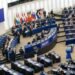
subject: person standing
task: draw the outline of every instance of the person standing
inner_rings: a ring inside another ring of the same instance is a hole
[[[20,34],[21,33],[17,32],[17,36],[18,44],[20,43]]]
[[[26,35],[26,30],[27,32],[26,26],[23,25],[22,32],[23,37],[27,36]]]
[[[22,56],[24,55],[24,51],[22,47],[20,47],[19,51]]]
[[[71,54],[72,52],[72,47],[68,46],[66,50],[66,59],[68,63],[72,60]]]
[[[29,31],[30,35],[31,37],[32,35],[32,30],[29,24],[27,27]]]
[[[11,61],[15,61],[15,53],[12,48],[9,48],[8,55],[8,59],[11,63]]]
[[[6,46],[4,53],[4,57],[5,55],[6,60],[8,60],[8,48]]]

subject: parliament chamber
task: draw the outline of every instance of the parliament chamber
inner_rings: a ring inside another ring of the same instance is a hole
[[[34,0],[12,0],[4,1],[6,0],[1,0],[0,3],[0,75],[75,75],[75,24],[75,1],[73,0]]]

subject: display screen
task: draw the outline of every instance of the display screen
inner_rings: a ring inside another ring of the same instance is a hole
[[[49,45],[49,41],[48,40],[46,41],[41,44],[41,48],[45,48],[44,47]]]
[[[26,3],[32,1],[36,1],[34,0],[8,0],[8,7],[11,7],[19,4]]]
[[[9,3],[15,2],[20,0],[7,0],[8,4]]]
[[[4,20],[4,9],[2,9],[4,8],[0,9],[0,22],[3,22]]]

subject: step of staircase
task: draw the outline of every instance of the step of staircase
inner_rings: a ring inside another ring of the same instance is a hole
[[[57,41],[57,43],[65,42],[67,40],[60,40],[62,41]]]
[[[63,25],[59,25],[58,28],[60,29],[64,29],[64,26]]]
[[[57,31],[58,35],[60,33],[64,33],[64,31]]]
[[[24,58],[19,54],[18,55],[17,53],[15,61],[16,60],[20,60]],[[8,63],[10,62],[5,59],[1,59],[3,60],[0,60],[0,64]]]
[[[58,34],[59,33],[60,33],[64,32],[64,28],[59,28]]]
[[[53,13],[53,15],[61,18],[63,15],[55,13]]]
[[[56,22],[58,26],[63,25],[62,21],[56,21]]]
[[[57,43],[64,42],[66,41],[66,37],[65,36],[63,37],[57,38]]]
[[[58,31],[64,31],[64,28],[62,27],[58,29],[60,30]]]
[[[16,57],[15,61],[16,60],[19,60],[24,58],[19,54],[17,54]]]
[[[66,35],[65,32],[61,32],[63,33],[58,33],[57,36],[57,38],[62,37],[64,37]]]

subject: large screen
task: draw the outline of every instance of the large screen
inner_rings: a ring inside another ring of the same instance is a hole
[[[0,22],[3,22],[4,20],[4,9],[2,9],[4,8],[0,9]]]
[[[9,3],[15,2],[20,0],[7,0],[8,4]]]
[[[34,0],[7,0],[8,2],[8,7],[10,7],[20,4],[32,1],[36,1]]]

